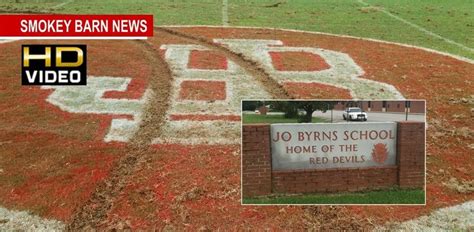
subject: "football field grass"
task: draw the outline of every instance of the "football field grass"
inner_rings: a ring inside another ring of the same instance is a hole
[[[229,0],[175,1],[153,0],[9,0],[5,0],[0,3],[0,11],[4,13],[9,12],[48,12],[78,14],[154,14],[155,25],[216,25],[270,27],[322,32],[370,38],[402,43],[428,48],[474,59],[474,1],[456,0],[447,1],[439,0],[420,0],[414,1],[406,0],[394,1],[372,0],[295,0],[289,1],[267,0]]]

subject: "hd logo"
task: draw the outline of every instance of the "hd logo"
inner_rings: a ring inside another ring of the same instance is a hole
[[[22,45],[22,85],[86,85],[87,83],[86,77],[87,73],[87,56],[86,45]]]

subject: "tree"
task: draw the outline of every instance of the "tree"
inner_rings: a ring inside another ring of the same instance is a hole
[[[242,110],[245,111],[254,111],[259,107],[263,105],[263,102],[259,101],[243,101],[242,104]]]
[[[325,112],[328,110],[333,109],[334,105],[337,102],[331,101],[283,101],[281,102],[277,102],[274,104],[274,108],[280,110],[284,112],[286,118],[298,118],[298,122],[308,123],[312,122],[312,114],[316,111],[321,110],[319,111]],[[300,110],[303,110],[305,113],[301,115],[299,113]]]
[[[333,107],[334,103],[335,102],[315,101],[302,101],[300,102],[296,102],[298,109],[301,109],[305,111],[305,115],[298,115],[300,116],[298,120],[299,122],[308,123],[312,122],[312,116],[314,112],[319,110],[323,112],[325,112]]]
[[[289,101],[274,101],[276,102],[272,102],[273,109],[278,110],[285,113],[284,116],[286,118],[295,118],[298,116],[298,112],[295,104],[293,104]]]

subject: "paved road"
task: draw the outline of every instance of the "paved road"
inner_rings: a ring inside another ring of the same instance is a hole
[[[406,114],[402,113],[395,113],[367,112],[368,118],[367,122],[376,122],[399,121],[405,121]],[[409,114],[408,116],[408,120],[411,121],[421,121],[421,122],[425,121],[425,117],[424,114]],[[333,113],[333,122],[341,122],[345,121],[342,117],[343,111],[338,111],[334,110]],[[315,116],[325,118],[329,120],[331,119],[331,111],[328,111],[325,113],[320,112],[322,111],[318,111],[312,114]]]

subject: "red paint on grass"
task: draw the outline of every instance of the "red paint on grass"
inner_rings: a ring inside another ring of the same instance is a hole
[[[331,68],[330,67],[323,58],[317,55],[312,53],[302,52],[268,52],[272,60],[273,65],[277,71],[319,71]]]
[[[183,81],[180,86],[180,98],[186,100],[201,100],[205,101],[226,100],[226,83],[223,81],[209,81],[199,80],[197,81]]]
[[[116,99],[138,99],[142,98],[145,92],[146,88],[148,84],[148,80],[143,79],[139,78],[133,78],[128,85],[126,90],[124,91],[108,91],[104,93],[103,98]]]
[[[29,159],[34,160],[39,158],[44,159],[25,166],[17,166],[12,169],[5,169],[5,175],[10,176],[11,179],[17,178],[21,178],[21,182],[5,184],[0,192],[0,199],[2,205],[9,206],[13,205],[20,208],[31,208],[39,211],[33,211],[44,217],[49,217],[65,221],[70,219],[76,207],[86,201],[90,197],[98,183],[106,178],[110,170],[119,156],[108,153],[104,151],[106,146],[102,144],[92,143],[88,143],[76,144],[70,141],[63,141],[55,135],[42,133],[31,137],[27,136],[10,137],[18,144],[27,144],[36,151],[31,153]],[[50,140],[61,144],[56,145],[57,149],[62,151],[63,154],[48,154],[51,156],[56,156],[56,158],[44,156],[44,149],[39,146]],[[13,162],[21,162],[21,158],[11,157]],[[66,156],[70,152],[74,152],[77,156]],[[37,144],[30,144],[36,139],[40,138]],[[12,149],[7,146],[6,149]]]
[[[20,90],[22,94],[22,97],[17,98],[17,102],[21,102],[24,107],[28,106],[33,107],[38,106],[46,112],[50,113],[55,116],[55,120],[48,121],[53,129],[57,124],[61,124],[68,121],[78,119],[87,121],[86,123],[96,124],[97,128],[96,132],[93,132],[95,140],[99,141],[103,141],[110,128],[111,123],[112,119],[123,119],[134,120],[133,115],[111,114],[101,114],[79,113],[72,113],[64,111],[57,106],[50,103],[46,101],[47,97],[55,90],[51,89],[41,89],[38,87],[22,87]],[[26,97],[31,95],[35,95],[38,97],[32,98]]]
[[[114,208],[108,214],[109,221],[126,220],[130,222],[132,229],[137,230],[152,228],[159,230],[170,224],[177,230],[199,230],[204,224],[209,230],[226,229],[238,229],[244,227],[250,229],[264,228],[273,229],[280,228],[282,222],[294,225],[293,229],[301,229],[301,208],[295,207],[286,207],[284,211],[277,207],[264,207],[240,206],[240,152],[239,145],[207,145],[187,146],[171,144],[152,145],[160,155],[155,156],[149,168],[140,169],[129,178],[130,187],[125,190],[114,204]],[[154,196],[153,200],[144,202],[137,202],[134,198],[138,193],[152,189]],[[146,213],[133,208],[139,208],[151,210]],[[148,219],[144,224],[143,219]]]
[[[188,68],[194,69],[213,70],[226,70],[228,66],[227,59],[225,56],[215,51],[207,51],[193,50],[190,54],[189,59]]]

